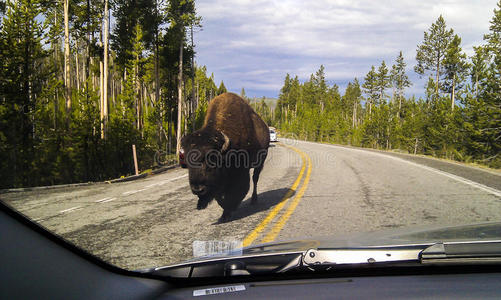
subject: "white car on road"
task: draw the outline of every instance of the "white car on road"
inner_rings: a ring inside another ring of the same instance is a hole
[[[278,142],[276,130],[274,128],[270,128],[270,142]]]

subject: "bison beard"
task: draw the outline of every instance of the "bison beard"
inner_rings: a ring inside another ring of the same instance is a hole
[[[250,169],[254,167],[253,176],[253,186],[252,203],[257,203],[257,183],[266,157],[269,144],[269,131],[268,127],[246,102],[237,95],[230,93],[224,93],[210,101],[203,127],[182,139],[182,146],[187,158],[190,186],[194,194],[198,196],[197,210],[205,209],[214,198],[224,211],[218,222],[225,222],[230,220],[231,214],[240,204],[249,190],[250,184]],[[220,160],[215,164],[211,163],[207,158],[216,152]],[[190,162],[189,156],[194,153],[197,158]],[[236,151],[244,156],[232,156]]]

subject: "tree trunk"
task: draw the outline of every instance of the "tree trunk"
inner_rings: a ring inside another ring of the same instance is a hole
[[[172,147],[171,143],[172,139],[172,107],[169,107],[169,112],[167,126],[168,130],[168,134],[167,138],[168,142],[168,153],[170,154],[172,151],[171,147]]]
[[[194,53],[193,51],[191,58],[192,76],[192,81],[191,110],[192,129],[194,132],[195,128],[195,112],[197,105],[195,97],[195,72],[194,57]],[[193,23],[191,26],[191,45],[194,52],[194,47],[193,28]]]
[[[79,92],[80,88],[80,72],[79,67],[78,50],[78,39],[76,39],[75,42],[75,60],[76,74],[76,78],[75,76],[77,89]]]
[[[436,81],[435,94],[438,99],[439,80],[439,76],[440,62],[440,52],[438,52],[437,59],[437,64],[436,77]]]
[[[86,100],[86,105],[88,105],[90,96],[89,93],[89,85],[90,63],[90,43],[91,33],[89,29],[90,29],[90,0],[87,0],[87,11],[86,20],[87,24],[86,31],[87,29],[86,38],[86,51],[85,72],[84,70],[85,78]]]
[[[452,112],[454,110],[455,102],[455,77],[456,77],[454,73],[452,86],[451,101],[451,108]]]
[[[183,59],[184,37],[184,28],[183,28],[180,40],[179,56],[178,87],[178,109],[177,128],[177,132],[176,137],[177,141],[176,146],[176,153],[177,157],[179,157],[179,153],[181,140],[182,110],[182,103],[183,75],[182,73],[183,69]]]
[[[57,128],[58,112],[58,91],[56,88],[55,92],[54,105],[54,124],[53,122],[54,130],[58,129]],[[54,62],[57,66],[58,58],[58,47],[56,43],[53,45],[54,49]],[[56,13],[55,13],[54,18],[55,19],[54,21],[56,25],[57,23]]]
[[[183,111],[184,113],[183,117],[184,115],[183,121],[184,119],[184,131],[182,132],[186,133],[188,130],[188,126],[187,128],[188,122],[188,121],[190,113],[189,109],[190,109],[189,101],[185,101],[187,100],[185,98],[183,102],[184,107]],[[183,85],[184,87],[184,84]]]
[[[71,108],[71,92],[70,69],[70,61],[69,30],[69,0],[63,0],[64,20],[64,50],[65,48],[64,55],[64,77],[65,95],[67,115],[69,115]]]
[[[106,132],[108,116],[108,55],[108,51],[109,45],[108,47],[109,31],[109,15],[108,0],[104,0],[105,3],[104,8],[104,43],[103,74],[103,121],[103,132],[102,137],[105,138],[106,136]]]
[[[103,73],[104,65],[102,60],[101,58],[99,62],[100,70],[99,82],[100,98],[100,133],[101,139],[104,139],[104,98],[103,81],[104,83],[103,77]]]
[[[398,116],[400,119],[401,115],[401,109],[402,99],[403,95],[402,97],[400,90],[398,94],[399,101]]]
[[[356,112],[356,106],[357,102],[355,100],[354,103],[353,108],[352,123],[352,128],[355,128]]]
[[[139,71],[139,53],[136,53],[136,62],[134,78],[135,88],[135,92],[134,94],[136,98],[136,114],[137,122],[136,122],[138,131],[139,130],[141,130],[141,114],[142,116],[141,107],[141,96],[140,92]]]
[[[475,74],[475,91],[476,99],[478,99],[478,74]]]
[[[155,31],[155,47],[154,60],[155,80],[155,90],[154,103],[157,104],[159,100],[160,94],[159,70],[159,41],[158,26],[156,26]],[[155,15],[157,18],[158,12],[158,4],[156,0],[155,2]]]

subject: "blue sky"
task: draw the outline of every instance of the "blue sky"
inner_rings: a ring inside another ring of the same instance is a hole
[[[195,34],[197,64],[207,66],[209,72],[213,72],[217,85],[222,79],[229,90],[238,93],[244,87],[248,96],[277,97],[286,73],[298,76],[303,82],[323,64],[329,84],[338,84],[343,91],[348,82],[357,77],[361,81],[372,65],[379,66],[382,60],[391,66],[400,50],[404,55],[409,75],[414,83],[406,94],[419,96],[423,94],[424,82],[413,71],[416,49],[423,39],[423,34],[442,13],[448,26],[461,36],[463,48],[468,55],[472,53],[472,47],[483,43],[483,34],[488,32],[489,22],[496,6],[497,0],[401,1],[344,1],[247,0],[237,1],[215,0],[198,0],[197,5],[198,14],[202,17],[203,30]]]

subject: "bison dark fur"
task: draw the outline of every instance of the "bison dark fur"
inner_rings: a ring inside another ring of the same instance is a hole
[[[189,179],[191,190],[199,198],[196,209],[204,209],[214,198],[224,210],[219,222],[228,221],[232,213],[239,205],[249,190],[250,174],[250,169],[253,168],[253,185],[252,204],[257,202],[257,183],[266,158],[269,145],[269,129],[265,122],[258,116],[245,100],[233,93],[224,93],[210,101],[205,120],[202,128],[183,138],[181,144],[185,154],[185,158],[189,173]]]

